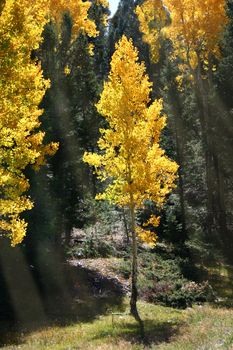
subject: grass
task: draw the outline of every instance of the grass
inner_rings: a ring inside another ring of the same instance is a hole
[[[231,306],[233,305],[233,267],[229,265],[225,264],[217,264],[219,265],[208,266],[208,270],[209,280],[214,289],[215,292],[221,301],[221,303],[226,305]]]
[[[145,326],[147,337],[147,345],[140,344],[138,336],[138,327],[134,320],[127,314],[118,315],[114,315],[113,321],[111,311],[108,315],[100,316],[91,322],[81,323],[75,323],[71,325],[60,327],[54,326],[42,328],[39,330],[31,332],[22,331],[15,334],[8,333],[8,339],[12,340],[3,346],[4,350],[74,350],[80,349],[91,350],[140,350],[145,349],[168,350],[194,350],[233,349],[233,310],[229,309],[217,308],[208,305],[202,306],[195,306],[194,308],[185,310],[179,310],[141,302],[139,305],[140,312],[145,322]]]

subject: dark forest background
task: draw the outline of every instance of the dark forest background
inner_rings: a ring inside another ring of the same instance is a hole
[[[140,59],[145,62],[150,79],[154,84],[152,98],[163,98],[168,121],[161,142],[168,155],[180,165],[176,189],[170,196],[161,214],[161,223],[158,229],[159,243],[156,248],[146,252],[146,269],[153,270],[151,263],[155,259],[161,268],[157,281],[167,281],[176,271],[181,279],[200,282],[206,279],[205,266],[215,266],[221,263],[231,266],[233,262],[233,163],[232,159],[233,143],[233,6],[231,0],[227,4],[229,20],[221,46],[222,58],[216,63],[217,69],[204,83],[204,87],[199,84],[193,85],[187,77],[184,90],[180,90],[176,80],[179,62],[167,60],[172,49],[170,41],[164,39],[161,44],[160,60],[156,65],[150,61],[149,48],[142,40],[135,8],[141,1],[121,0],[117,12],[110,20],[108,26],[104,26],[102,18],[109,11],[93,2],[90,15],[97,25],[100,35],[91,39],[84,35],[79,36],[75,41],[71,41],[72,19],[67,12],[63,14],[61,38],[54,23],[47,24],[43,34],[44,40],[36,55],[41,62],[45,78],[50,78],[51,84],[42,103],[44,111],[41,121],[48,141],[58,141],[60,146],[58,151],[39,172],[28,171],[31,185],[29,193],[36,206],[24,216],[29,224],[27,237],[21,246],[13,249],[9,247],[9,242],[2,239],[0,253],[0,319],[8,322],[43,318],[42,311],[47,313],[49,300],[56,304],[56,298],[69,299],[67,295],[73,277],[67,272],[66,262],[69,257],[89,257],[114,255],[118,256],[113,247],[103,246],[104,234],[108,235],[116,220],[116,215],[124,230],[123,245],[124,257],[127,261],[128,238],[127,213],[105,203],[96,203],[94,197],[103,187],[82,160],[84,151],[94,151],[99,137],[99,128],[104,125],[104,120],[96,111],[95,105],[98,100],[109,71],[109,64],[116,43],[123,34],[132,38],[135,46],[139,49]],[[162,295],[159,301],[177,306],[188,306],[183,296],[177,294],[170,301]],[[149,202],[146,209],[138,214],[138,221],[157,209]],[[83,236],[81,240],[74,240],[74,230],[82,230]],[[98,231],[94,236],[87,232],[89,228]],[[94,44],[94,54],[90,56],[90,44]],[[155,295],[156,291],[148,287],[147,292]],[[157,297],[149,295],[151,301]]]

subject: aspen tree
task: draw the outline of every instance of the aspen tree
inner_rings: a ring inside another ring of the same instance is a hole
[[[219,45],[225,26],[228,21],[225,8],[225,0],[205,0],[201,1],[197,0],[164,0],[164,4],[166,5],[171,17],[171,23],[165,30],[166,36],[172,41],[175,51],[175,55],[181,57],[191,70],[196,69],[199,63],[201,62],[207,65],[211,56],[219,57],[220,53]]]
[[[205,159],[206,197],[207,216],[206,219],[207,227],[206,231],[209,240],[211,238],[217,222],[219,221],[221,229],[226,233],[227,229],[225,222],[226,214],[223,204],[220,208],[217,208],[219,200],[215,198],[221,198],[221,186],[219,180],[219,167],[220,161],[219,156],[215,150],[213,129],[214,131],[215,116],[211,110],[209,97],[213,92],[213,73],[217,68],[217,61],[221,58],[220,47],[221,40],[228,20],[226,10],[226,0],[164,0],[171,17],[171,24],[164,31],[166,36],[171,40],[174,49],[173,58],[178,58],[182,62],[179,66],[180,70],[180,75],[176,78],[181,89],[183,89],[183,76],[185,75],[190,81],[195,93],[200,109],[199,120],[200,120],[203,149]]]
[[[24,194],[29,188],[29,182],[24,173],[25,169],[32,164],[36,169],[45,163],[45,155],[53,155],[59,146],[55,143],[43,144],[45,133],[39,130],[40,124],[39,118],[43,111],[38,107],[42,100],[46,90],[49,86],[49,81],[45,80],[39,62],[32,59],[32,52],[38,48],[42,40],[42,34],[44,26],[50,19],[55,20],[59,24],[63,13],[68,10],[73,17],[74,25],[74,35],[83,32],[93,37],[98,34],[95,23],[88,18],[88,11],[92,2],[79,0],[0,0],[0,94],[1,98],[0,105],[0,223],[0,230],[9,236],[13,246],[21,242],[25,236],[27,224],[20,216],[23,212],[32,208],[33,204],[29,197]]]
[[[173,48],[170,59],[178,61],[180,73],[176,78],[178,89],[183,90],[185,89],[184,83],[189,81],[190,85],[195,93],[197,102],[200,107],[200,111],[199,117],[201,128],[201,134],[206,167],[205,172],[207,192],[206,190],[207,210],[207,230],[208,238],[210,238],[216,226],[215,222],[219,221],[222,230],[227,232],[226,221],[226,214],[223,203],[220,208],[216,208],[216,203],[220,201],[215,198],[214,192],[217,193],[216,197],[221,199],[221,187],[219,180],[219,168],[220,160],[214,149],[214,139],[213,130],[215,116],[211,114],[209,102],[209,97],[213,91],[213,73],[217,68],[217,62],[221,58],[220,45],[228,19],[226,11],[226,0],[163,0],[163,4],[170,16],[170,24],[164,27],[162,31],[167,38],[172,42]],[[154,7],[154,1],[145,0],[141,6],[146,8],[148,12],[152,12]],[[137,14],[141,23],[141,31],[150,26],[150,19],[146,18],[142,21],[139,13]],[[149,43],[152,49],[157,40],[157,34],[150,38]]]
[[[0,193],[0,229],[10,237],[13,246],[21,242],[26,233],[26,222],[19,217],[21,213],[32,208],[33,204],[28,196],[23,195],[29,187],[29,183],[24,173],[25,168],[30,165],[38,167],[43,163],[45,154],[53,154],[56,149],[56,144],[43,145],[44,133],[38,130],[40,125],[39,118],[42,112],[38,107],[49,84],[43,77],[40,65],[31,59],[31,52],[38,48],[41,38],[41,34],[46,21],[46,0],[40,0],[32,2],[27,0],[14,1],[6,0],[3,4],[0,15],[0,93],[1,97],[0,108]]]
[[[160,41],[161,32],[167,21],[167,13],[163,5],[162,0],[145,0],[141,6],[137,6],[136,11],[135,11],[138,17],[140,26],[140,30],[143,34],[143,40],[148,44],[150,48],[150,52],[151,60],[156,64],[159,60],[159,51],[161,46]]]
[[[123,36],[117,45],[111,61],[111,69],[108,81],[104,83],[104,88],[97,106],[99,113],[105,118],[109,125],[108,129],[100,129],[101,136],[98,142],[99,153],[84,153],[84,161],[93,166],[100,179],[110,181],[105,191],[95,197],[98,199],[107,200],[121,207],[127,207],[130,213],[131,221],[132,255],[131,296],[130,303],[131,313],[139,323],[142,336],[144,332],[143,323],[138,313],[137,302],[138,293],[137,286],[137,250],[138,238],[153,246],[156,242],[156,234],[148,229],[148,226],[159,226],[159,217],[151,216],[147,223],[142,227],[138,226],[136,220],[136,212],[139,208],[143,208],[146,200],[153,201],[157,206],[161,207],[165,201],[167,196],[175,186],[174,183],[178,166],[166,156],[164,151],[159,147],[160,134],[166,123],[166,116],[162,114],[162,100],[151,101],[149,96],[152,86],[145,72],[145,65],[138,62],[138,51],[134,48],[132,41]]]

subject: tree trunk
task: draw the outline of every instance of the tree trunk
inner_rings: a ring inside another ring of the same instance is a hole
[[[70,227],[69,223],[66,223],[65,226],[65,238],[64,245],[66,249],[69,248],[71,240],[71,235],[72,227]]]
[[[126,214],[124,210],[124,207],[122,210],[122,215],[124,226],[126,237],[126,242],[128,246],[129,243],[129,232],[128,227]]]
[[[213,173],[213,164],[212,145],[212,141],[210,123],[210,114],[208,102],[208,84],[204,85],[204,83],[201,72],[201,63],[198,55],[198,68],[196,77],[196,96],[199,102],[200,108],[201,108],[200,119],[203,146],[205,158],[205,163],[207,195],[207,207],[206,230],[208,239],[212,239],[213,230],[214,222],[214,187],[215,177]]]
[[[178,174],[178,181],[179,185],[178,192],[180,200],[181,213],[182,221],[182,239],[186,240],[187,236],[186,217],[185,197],[184,186],[183,174],[182,173],[184,166],[184,154],[183,150],[184,146],[184,127],[179,115],[176,116],[178,117],[174,120],[175,126],[175,137],[176,143],[177,161],[179,165]]]
[[[137,308],[137,302],[138,294],[137,283],[138,271],[137,250],[137,241],[135,229],[135,210],[131,200],[130,215],[131,213],[131,223],[132,245],[132,256],[131,287],[130,308],[130,312],[131,314],[139,324],[140,332],[142,339],[144,339],[145,335],[144,330],[144,326],[143,322],[140,317]]]
[[[225,186],[223,174],[221,173],[218,155],[215,155],[214,159],[214,163],[215,169],[217,176],[217,190],[216,207],[217,207],[216,211],[218,222],[218,228],[221,233],[221,238],[222,238],[220,243],[222,246],[223,251],[227,251],[227,258],[231,264],[233,260],[232,254],[233,248],[233,246],[232,237],[228,229],[227,222],[227,218],[225,200]]]
[[[184,162],[185,158],[184,155],[184,151],[186,140],[185,124],[182,119],[182,108],[179,95],[176,84],[173,83],[170,88],[168,95],[168,102],[170,106],[173,117],[167,122],[170,124],[172,133],[175,140],[176,154],[176,160],[179,166],[178,173],[178,193],[179,197],[181,214],[182,236],[183,243],[187,238],[187,227],[186,223],[187,219],[186,216],[185,195],[183,174],[182,174],[184,167]]]

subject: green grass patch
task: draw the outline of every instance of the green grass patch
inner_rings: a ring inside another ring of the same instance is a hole
[[[213,287],[218,298],[220,302],[224,305],[224,304],[228,306],[233,306],[233,267],[229,265],[223,263],[221,264],[217,264],[209,266],[207,266],[208,276],[210,282]]]
[[[233,345],[233,310],[212,307],[207,305],[203,306],[197,306],[191,309],[181,310],[140,302],[139,305],[139,310],[144,321],[147,338],[147,344],[141,344],[139,339],[138,326],[134,319],[126,313],[112,316],[111,312],[107,315],[101,316],[91,322],[83,323],[78,323],[63,327],[46,327],[30,333],[25,330],[16,334],[8,333],[8,344],[2,347],[6,350],[20,349],[25,350],[75,350],[79,349],[92,350],[120,350],[141,350],[145,349],[168,350],[192,350],[203,349],[207,350],[218,349],[232,349]]]

